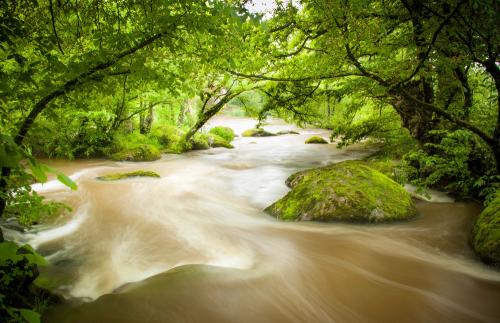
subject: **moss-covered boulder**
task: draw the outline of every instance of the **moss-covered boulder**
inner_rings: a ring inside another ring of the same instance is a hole
[[[328,144],[328,142],[323,138],[319,136],[313,136],[309,138],[304,142],[307,144]]]
[[[221,147],[231,149],[235,147],[228,141],[222,137],[212,133],[209,133],[208,136],[208,140],[209,146],[214,148]]]
[[[205,134],[199,134],[197,133],[190,139],[189,144],[188,150],[205,150],[210,148],[208,136]]]
[[[400,185],[381,173],[369,167],[365,163],[358,161],[347,161],[321,168],[303,171],[292,175],[287,179],[286,184],[293,189],[284,197],[264,210],[280,220],[346,221],[351,222],[369,222],[373,223],[406,220],[416,216],[416,210],[410,195]]]
[[[243,132],[242,135],[244,137],[261,137],[276,136],[276,134],[272,133],[267,131],[262,128],[255,128],[253,129],[249,129]]]
[[[137,170],[137,171],[128,172],[124,173],[117,173],[109,174],[97,177],[97,179],[104,181],[113,181],[118,180],[135,177],[149,177],[158,178],[161,176],[160,175],[152,171]]]
[[[495,197],[481,213],[475,223],[472,232],[472,246],[475,251],[484,262],[500,267],[500,190],[498,190]]]
[[[229,143],[234,140],[235,135],[234,130],[228,127],[218,126],[216,127],[214,127],[209,130],[209,134],[212,134],[218,136],[223,139],[227,142]]]
[[[161,154],[159,150],[155,146],[148,144],[142,144],[116,153],[110,156],[113,160],[124,161],[153,161],[161,158]]]

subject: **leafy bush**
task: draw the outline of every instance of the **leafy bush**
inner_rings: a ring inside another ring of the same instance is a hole
[[[35,152],[39,154],[51,157],[62,157],[71,159],[79,157],[89,157],[100,156],[104,154],[103,148],[108,146],[112,140],[112,134],[110,131],[110,127],[112,119],[112,114],[106,111],[77,111],[72,113],[62,114],[54,120],[39,120],[31,131],[28,140],[28,145],[32,147]]]
[[[141,145],[149,145],[153,146],[157,149],[161,149],[161,144],[159,143],[159,139],[153,136],[149,136],[141,134],[137,131],[127,133],[117,132],[113,139],[112,145],[110,146],[111,150],[111,153],[115,153],[121,151],[133,149]]]
[[[170,125],[160,125],[158,126],[154,126],[151,130],[150,134],[147,136],[154,141],[159,143],[162,148],[167,149],[172,148],[178,144],[181,139],[183,132],[174,126]]]
[[[485,145],[480,142],[476,136],[465,130],[448,131],[440,130],[430,131],[435,143],[427,143],[420,149],[408,153],[403,160],[405,169],[409,178],[416,185],[424,187],[434,186],[454,191],[461,195],[484,196],[490,191],[492,186],[497,185],[500,180],[499,176],[495,174],[495,168],[492,155]]]
[[[0,318],[2,318],[2,322],[21,322],[26,321],[30,323],[40,322],[40,314],[47,306],[50,301],[50,295],[45,291],[34,286],[33,282],[39,274],[37,265],[46,265],[45,259],[36,253],[32,248],[27,245],[19,247],[14,242],[0,242]]]
[[[229,127],[217,126],[218,127],[211,128],[209,131],[209,133],[217,135],[225,140],[230,143],[230,142],[234,140],[235,135],[234,131],[230,128]]]
[[[112,160],[127,161],[153,161],[161,158],[161,153],[158,148],[153,145],[149,144],[142,144],[137,146],[120,151],[111,155]]]

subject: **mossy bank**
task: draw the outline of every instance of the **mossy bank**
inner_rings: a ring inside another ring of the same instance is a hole
[[[346,161],[333,165],[299,172],[290,176],[285,183],[292,189],[287,195],[270,206],[265,211],[281,220],[301,220],[363,222],[372,223],[398,221],[411,219],[416,216],[416,209],[410,195],[404,190],[402,186],[383,174],[367,166],[364,162],[356,161]]]
[[[495,197],[481,213],[475,223],[472,232],[472,244],[473,248],[480,258],[485,262],[500,268],[500,189],[496,193]]]

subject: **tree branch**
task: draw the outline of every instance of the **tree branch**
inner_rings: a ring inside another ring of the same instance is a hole
[[[83,84],[94,74],[111,66],[118,62],[121,59],[132,54],[156,41],[170,32],[164,31],[158,33],[143,40],[131,47],[110,58],[104,62],[98,63],[76,77],[64,83],[63,85],[46,95],[37,102],[20,127],[17,134],[14,139],[17,145],[21,145],[28,131],[37,117],[46,107],[54,99],[61,96]]]

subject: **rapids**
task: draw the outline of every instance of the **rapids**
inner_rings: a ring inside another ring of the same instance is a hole
[[[79,188],[73,192],[54,181],[34,187],[44,196],[70,204],[74,208],[71,216],[21,235],[9,231],[5,234],[31,244],[50,261],[50,266],[43,269],[41,278],[52,284],[54,290],[65,297],[65,302],[51,310],[43,319],[48,322],[500,322],[500,272],[484,265],[476,259],[467,242],[470,227],[481,206],[471,202],[453,202],[446,198],[436,199],[444,203],[417,202],[419,217],[412,222],[382,225],[354,225],[334,223],[279,223],[261,210],[286,193],[285,179],[295,171],[364,156],[368,152],[360,147],[340,150],[333,145],[304,145],[304,140],[312,134],[329,135],[322,130],[300,129],[301,134],[262,138],[236,138],[233,150],[220,148],[177,155],[165,155],[161,160],[145,163],[116,162],[101,160],[79,161],[47,161],[73,177]],[[113,182],[102,182],[94,179],[100,175],[138,169],[151,170],[160,174],[162,178],[136,178]],[[254,126],[255,121],[235,118],[219,118],[210,123],[228,125],[239,133]],[[265,128],[272,131],[294,129],[281,122],[275,121]]]

